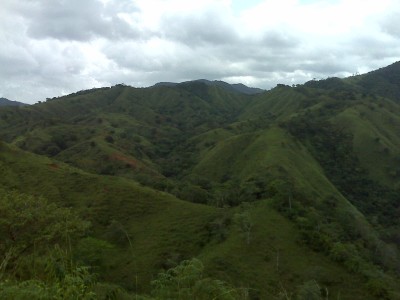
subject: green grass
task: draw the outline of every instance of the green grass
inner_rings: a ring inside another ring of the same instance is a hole
[[[42,195],[60,204],[74,207],[86,219],[93,223],[93,236],[107,240],[107,229],[112,220],[120,223],[130,238],[131,245],[125,241],[122,245],[115,245],[103,259],[101,268],[103,280],[122,285],[132,291],[143,293],[149,290],[149,283],[158,271],[181,260],[197,256],[204,261],[209,274],[233,283],[237,286],[255,289],[262,298],[276,294],[281,286],[293,292],[296,287],[312,277],[328,287],[331,292],[351,295],[348,299],[367,299],[361,288],[353,283],[360,279],[352,278],[352,286],[348,283],[354,275],[347,274],[345,270],[325,257],[298,243],[299,233],[292,223],[273,210],[268,201],[257,202],[251,210],[251,216],[254,223],[250,245],[246,244],[245,238],[234,224],[227,225],[229,233],[226,240],[221,242],[209,231],[209,224],[225,217],[232,218],[239,208],[225,209],[218,209],[207,206],[188,203],[177,199],[171,195],[141,186],[130,180],[117,177],[92,175],[53,160],[18,150],[2,143],[0,160],[1,164],[2,188],[11,188],[31,194]],[[280,252],[279,269],[276,268],[276,252],[278,248]]]
[[[266,200],[255,203],[250,210],[251,219],[254,225],[251,232],[249,245],[241,232],[236,226],[232,226],[228,238],[220,244],[208,246],[199,257],[206,263],[209,270],[213,275],[233,282],[237,287],[250,288],[250,294],[256,295],[261,299],[271,299],[283,289],[293,293],[299,285],[309,280],[317,280],[321,286],[327,287],[331,298],[344,297],[341,299],[369,299],[369,295],[362,290],[361,280],[349,273],[341,267],[333,263],[323,255],[312,251],[306,246],[299,244],[300,236],[298,231],[293,224],[272,209],[270,201]]]
[[[15,148],[2,144],[0,155],[2,181],[1,186],[6,189],[16,189],[25,193],[43,196],[62,205],[75,207],[86,220],[92,221],[95,236],[103,237],[111,221],[117,221],[122,224],[131,238],[133,245],[131,250],[128,244],[119,249],[116,257],[107,257],[103,265],[109,265],[110,269],[102,275],[107,279],[132,288],[135,281],[135,274],[140,273],[139,282],[141,287],[147,286],[153,275],[159,271],[169,255],[177,253],[184,258],[189,258],[196,255],[201,248],[203,236],[206,232],[206,225],[216,216],[216,209],[210,207],[193,204],[179,200],[170,195],[147,188],[127,179],[117,177],[92,175],[70,167],[62,163],[21,151]],[[134,259],[139,269],[135,269],[132,265],[126,268]]]
[[[276,176],[282,176],[276,170],[283,170],[288,179],[295,182],[299,189],[308,192],[310,197],[317,197],[322,199],[328,195],[339,193],[324,175],[323,170],[304,146],[289,135],[283,130],[277,127],[272,127],[265,130],[261,130],[253,134],[249,134],[237,135],[223,140],[207,152],[193,170],[193,173],[219,181],[227,174],[242,181],[245,181],[254,176],[265,176],[271,173]]]
[[[289,87],[277,87],[268,92],[269,93],[264,93],[254,97],[254,98],[245,108],[242,112],[240,116],[240,120],[252,119],[256,117],[272,115],[278,119],[283,119],[287,118],[291,116],[291,114],[295,113],[304,106],[307,100],[307,97],[301,93]]]
[[[376,181],[389,186],[395,186],[398,182],[400,174],[396,167],[400,153],[400,136],[398,128],[400,128],[400,122],[399,111],[397,107],[393,107],[392,103],[382,101],[382,107],[374,103],[369,102],[347,109],[333,119],[335,123],[346,127],[354,136],[353,140],[354,150],[359,158],[362,166],[369,171],[369,175]]]

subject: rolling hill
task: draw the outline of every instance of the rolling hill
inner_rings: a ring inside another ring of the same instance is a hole
[[[0,108],[0,124],[2,188],[32,195],[41,195],[62,206],[70,206],[93,224],[91,236],[110,245],[107,251],[100,251],[95,262],[102,281],[121,286],[130,293],[147,294],[151,289],[150,282],[160,270],[176,266],[180,261],[196,257],[202,260],[207,274],[249,291],[249,299],[269,299],[285,292],[300,295],[299,288],[310,282],[317,282],[322,291],[318,298],[328,291],[331,298],[350,299],[400,299],[400,201],[400,133],[399,62],[388,67],[366,74],[343,79],[330,78],[292,87],[281,85],[261,93],[238,92],[235,86],[203,80],[174,84],[164,83],[148,88],[135,88],[122,85],[79,92],[30,106]],[[118,223],[119,233],[110,234]],[[94,260],[82,259],[87,264],[94,264]]]

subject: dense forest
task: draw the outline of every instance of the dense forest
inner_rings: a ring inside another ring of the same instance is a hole
[[[161,83],[149,88],[136,88],[124,85],[81,91],[28,106],[1,106],[0,112],[0,295],[3,299],[400,299],[400,62],[366,74],[341,79],[337,78],[310,81],[302,85],[279,85],[268,91],[203,80],[175,84]]]

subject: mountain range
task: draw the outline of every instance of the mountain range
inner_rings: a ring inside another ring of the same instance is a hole
[[[52,203],[73,209],[80,217],[92,224],[91,230],[70,246],[74,259],[81,264],[93,267],[100,280],[94,290],[100,299],[111,292],[130,299],[139,295],[163,299],[151,283],[162,270],[176,270],[161,274],[176,274],[181,262],[196,258],[203,263],[205,277],[216,279],[246,293],[233,299],[400,299],[400,61],[385,68],[348,78],[328,78],[294,86],[280,85],[267,91],[217,81],[199,80],[180,83],[160,83],[148,88],[136,88],[123,85],[82,91],[29,106],[0,108],[0,191],[46,198]],[[5,237],[8,231],[0,231]]]

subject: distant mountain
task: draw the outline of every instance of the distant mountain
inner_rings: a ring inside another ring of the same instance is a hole
[[[239,83],[237,84],[233,84],[231,85],[235,90],[245,94],[251,94],[251,95],[263,93],[265,90],[259,88],[249,87],[243,84]]]
[[[5,98],[0,98],[0,106],[21,106],[28,105],[28,104],[15,101],[12,101]]]
[[[230,84],[223,81],[217,81],[219,80],[211,81],[204,79],[198,79],[200,80],[189,81],[180,83],[168,82],[160,82],[154,85],[155,86],[174,86],[182,84],[186,84],[192,82],[201,82],[207,84],[205,85],[213,86],[217,86],[222,88],[228,91],[234,92],[238,92],[243,94],[252,95],[263,93],[265,90],[257,88],[249,87],[241,83],[234,84]]]

